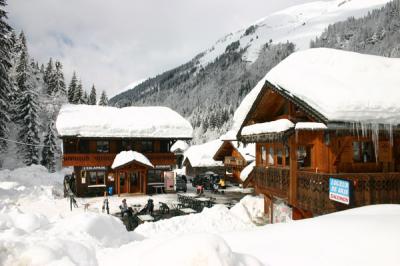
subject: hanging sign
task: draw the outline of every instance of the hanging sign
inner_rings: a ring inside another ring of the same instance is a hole
[[[350,204],[350,182],[346,180],[330,177],[329,182],[329,199],[335,201],[348,205]]]

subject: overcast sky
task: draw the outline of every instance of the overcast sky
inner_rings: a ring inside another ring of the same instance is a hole
[[[180,0],[9,0],[7,9],[11,25],[18,31],[23,29],[28,39],[30,54],[41,62],[47,62],[51,56],[63,62],[68,84],[73,70],[80,76],[86,90],[93,82],[99,90],[106,90],[110,97],[127,85],[137,80],[148,78],[186,62],[200,52],[212,46],[214,42],[228,33],[238,30],[273,12],[293,5],[312,1],[308,0]]]

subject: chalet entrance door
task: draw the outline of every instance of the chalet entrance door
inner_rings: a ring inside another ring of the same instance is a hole
[[[129,179],[129,185],[130,193],[137,193],[141,192],[141,176],[139,171],[133,171],[128,173]]]
[[[119,183],[120,193],[128,193],[127,175],[126,172],[119,172]]]

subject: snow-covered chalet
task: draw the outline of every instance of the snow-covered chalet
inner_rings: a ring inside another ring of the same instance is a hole
[[[309,217],[344,209],[372,204],[389,203],[400,203],[400,59],[375,56],[324,48],[318,48],[293,53],[270,71],[245,98],[235,114],[234,125],[239,125],[237,139],[245,143],[256,143],[256,162],[254,170],[254,179],[256,191],[265,195],[267,211],[271,212],[273,202],[277,199],[283,200],[292,207],[294,219]]]
[[[61,109],[57,118],[56,127],[59,135],[63,142],[62,146],[63,150],[62,165],[66,167],[73,167],[76,178],[77,196],[84,196],[94,195],[112,186],[114,193],[138,193],[143,194],[147,193],[149,185],[163,182],[164,172],[173,170],[176,165],[176,155],[170,151],[171,146],[178,140],[189,141],[192,137],[193,129],[189,122],[176,112],[166,107],[128,107],[122,108],[82,105],[64,105]]]

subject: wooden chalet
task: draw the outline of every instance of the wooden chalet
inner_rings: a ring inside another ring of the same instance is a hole
[[[215,154],[213,158],[216,161],[221,161],[224,163],[225,171],[225,175],[226,179],[234,183],[243,184],[246,186],[251,182],[251,174],[247,175],[243,181],[241,178],[241,173],[244,168],[248,165],[255,160],[255,144],[249,144],[245,146],[244,144],[233,140],[223,140],[221,145]]]
[[[223,177],[225,173],[225,169],[222,161],[217,161],[212,158],[221,144],[221,141],[217,139],[200,145],[194,145],[190,147],[185,151],[184,155],[183,166],[185,169],[186,175],[192,177],[209,172],[213,172]]]
[[[293,218],[298,219],[371,204],[392,203],[400,203],[400,134],[399,130],[400,118],[400,60],[390,59],[328,49],[311,49],[292,54],[267,74],[246,98],[243,106],[239,107],[245,115],[238,120],[242,124],[238,130],[237,139],[245,143],[256,143],[256,162],[254,172],[255,191],[266,196],[266,211],[271,211],[274,199],[283,199],[293,210]]]
[[[63,167],[73,167],[76,180],[77,196],[89,196],[98,194],[111,186],[115,194],[130,193],[146,194],[150,184],[163,182],[164,171],[172,171],[176,164],[176,155],[170,151],[170,147],[178,140],[190,140],[192,136],[192,128],[189,122],[171,109],[164,107],[129,107],[121,108],[80,105],[66,105],[61,108],[56,124],[57,130],[62,141],[62,147],[63,151],[62,162]],[[123,154],[124,151],[135,151],[151,163],[143,163],[144,159],[138,160],[134,158],[121,165],[111,167],[117,160],[117,155]]]

